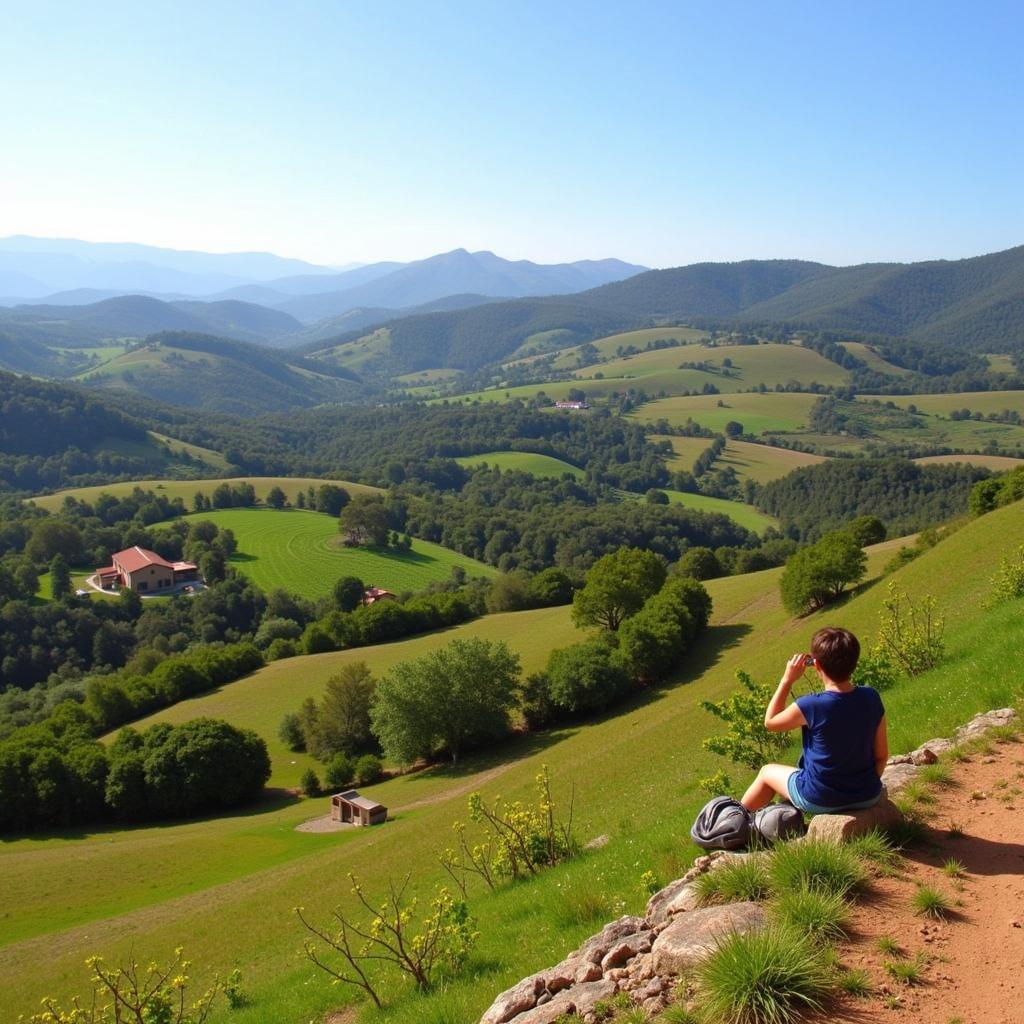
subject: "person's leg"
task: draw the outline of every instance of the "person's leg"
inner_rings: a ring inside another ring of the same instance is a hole
[[[767,805],[777,794],[788,800],[788,779],[797,769],[793,767],[780,764],[768,764],[763,766],[740,801],[745,808],[751,811],[757,810]]]

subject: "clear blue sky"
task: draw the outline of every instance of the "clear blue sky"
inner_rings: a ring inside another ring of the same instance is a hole
[[[1018,2],[697,3],[509,2],[265,2],[83,3],[11,0],[0,48],[0,236],[16,232],[139,242],[218,251],[258,249],[323,262],[417,258],[460,246],[542,261],[614,256],[656,266],[755,257],[804,257],[837,263],[966,256],[1024,243],[1024,6]]]

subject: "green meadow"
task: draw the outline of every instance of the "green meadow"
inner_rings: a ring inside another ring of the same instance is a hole
[[[249,477],[216,478],[195,480],[159,479],[133,481],[67,489],[29,499],[42,508],[52,512],[59,509],[65,497],[70,496],[82,501],[92,502],[101,494],[105,493],[120,497],[131,494],[136,487],[157,492],[171,499],[181,497],[190,508],[193,496],[200,491],[210,495],[218,485],[225,483],[232,485],[248,483],[253,486],[257,499],[263,501],[273,487],[280,487],[293,503],[299,492],[328,483],[340,485],[354,495],[358,493],[381,493],[379,488],[348,481],[301,477]]]
[[[308,510],[290,509],[281,510],[242,508],[198,513],[186,518],[207,520],[234,532],[239,548],[230,560],[231,564],[265,590],[280,588],[307,598],[319,597],[328,593],[340,577],[350,575],[358,577],[368,586],[377,586],[397,592],[423,590],[429,583],[448,579],[456,566],[461,567],[471,576],[495,576],[497,570],[436,544],[415,539],[410,550],[343,547],[336,518]]]
[[[1024,391],[983,391],[940,394],[877,396],[857,396],[864,401],[876,401],[891,402],[904,408],[913,405],[921,412],[944,416],[964,408],[987,415],[1012,410],[1024,415]]]
[[[499,451],[455,458],[456,462],[464,466],[475,466],[483,464],[494,468],[526,472],[538,477],[551,477],[558,478],[567,473],[579,479],[585,476],[584,470],[554,457],[541,454],[511,451]]]
[[[725,425],[730,421],[741,422],[745,433],[756,435],[771,431],[797,431],[805,428],[810,410],[819,396],[803,393],[754,393],[684,396],[660,399],[646,403],[629,415],[641,423],[654,423],[663,418],[674,426],[683,426],[689,419],[718,433],[724,432]]]
[[[291,910],[298,904],[321,923],[334,905],[349,906],[346,872],[355,872],[373,896],[391,879],[412,875],[414,891],[424,896],[446,880],[436,856],[449,842],[451,823],[466,816],[466,796],[477,788],[486,797],[528,798],[539,766],[549,764],[556,798],[564,808],[572,792],[575,825],[582,840],[607,834],[609,844],[544,875],[492,895],[471,889],[470,906],[481,936],[465,973],[423,998],[399,983],[385,985],[387,1010],[360,1009],[359,1024],[472,1024],[497,992],[527,974],[557,960],[608,919],[643,907],[642,873],[650,869],[660,883],[680,875],[694,853],[685,833],[704,797],[696,782],[722,765],[700,745],[719,726],[698,704],[731,693],[740,667],[766,683],[775,679],[788,655],[805,649],[812,631],[826,622],[849,626],[871,641],[885,592],[877,573],[897,545],[890,542],[871,552],[871,577],[851,599],[822,613],[794,621],[782,610],[777,593],[779,569],[709,583],[716,607],[711,625],[672,679],[601,718],[510,741],[462,763],[398,777],[368,791],[390,807],[394,819],[379,829],[322,835],[293,832],[296,823],[327,811],[324,799],[298,801],[280,792],[246,811],[208,820],[130,829],[101,829],[12,840],[0,845],[5,892],[0,928],[0,983],[10,1015],[32,1010],[44,993],[65,995],[85,988],[87,955],[167,959],[176,945],[185,944],[197,983],[240,964],[249,1003],[238,1011],[219,1005],[213,1023],[309,1022],[353,998],[312,969],[299,955],[304,935]],[[1024,543],[1024,517],[1018,504],[971,523],[895,574],[901,586],[917,597],[933,592],[947,621],[946,663],[885,693],[893,751],[906,750],[933,735],[946,734],[976,711],[1010,703],[1020,692],[1020,681],[1006,671],[1024,640],[1020,601],[985,611],[991,576],[1004,553]],[[189,712],[266,717],[265,730],[276,716],[259,709],[271,699],[281,708],[318,689],[341,654],[281,661],[193,703]],[[537,665],[547,650],[573,640],[565,608],[485,618],[460,629],[464,635],[498,625],[527,665]],[[455,631],[352,653],[382,671],[381,657],[398,659],[461,634]],[[744,786],[748,772],[733,771],[733,789]]]
[[[752,506],[742,502],[713,497],[705,495],[668,489],[664,489],[670,501],[698,511],[718,513],[727,516],[742,526],[756,533],[763,533],[769,526],[778,526],[778,521],[772,517],[760,512]]]
[[[795,469],[825,461],[823,456],[767,445],[735,440],[730,440],[723,452],[714,464],[715,468],[732,467],[741,481],[751,479],[758,483],[765,483],[783,477]],[[706,438],[665,435],[650,435],[653,441],[670,441],[676,455],[666,461],[672,471],[690,471],[696,458],[710,446],[710,440]]]
[[[872,370],[890,376],[899,377],[911,375],[911,371],[892,363],[886,360],[881,356],[870,346],[859,342],[841,342],[842,346],[852,355],[860,359]]]
[[[664,327],[643,329],[611,335],[591,343],[603,358],[614,358],[620,348],[627,348],[633,346],[642,351],[649,344],[662,340],[672,340],[682,342],[681,346],[669,350],[680,353],[674,365],[686,358],[684,346],[699,344],[708,337],[708,333],[699,329],[684,327]],[[554,369],[571,369],[576,366],[582,346],[576,346],[562,350],[553,364]]]
[[[1024,459],[1006,456],[983,454],[954,454],[923,457],[913,460],[920,464],[943,464],[962,463],[979,466],[998,472],[1005,472],[1019,467],[1024,464]]]

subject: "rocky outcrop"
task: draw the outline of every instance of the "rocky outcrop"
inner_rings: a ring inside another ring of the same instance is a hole
[[[649,897],[644,916],[624,916],[610,923],[554,967],[526,978],[499,996],[481,1019],[480,1024],[552,1024],[564,1015],[575,1015],[585,1024],[592,1024],[599,1019],[594,1007],[624,992],[651,1016],[667,1007],[675,978],[702,960],[726,934],[756,932],[765,926],[765,911],[760,905],[748,902],[706,907],[701,906],[695,880],[701,875],[753,854],[733,852],[714,852],[698,857],[688,872]],[[882,779],[885,789],[882,800],[872,808],[847,814],[816,815],[811,821],[807,837],[842,842],[875,828],[883,828],[901,819],[900,811],[891,800],[917,779],[922,766],[934,763],[951,748],[980,737],[993,728],[1011,723],[1017,716],[1013,709],[1001,709],[976,716],[949,739],[933,739],[910,753],[890,758]]]

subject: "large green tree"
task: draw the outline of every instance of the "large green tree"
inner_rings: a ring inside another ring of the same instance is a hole
[[[659,591],[666,579],[666,570],[662,561],[653,552],[636,548],[623,548],[599,558],[587,573],[584,587],[574,594],[572,616],[577,625],[584,627],[598,626],[611,631],[617,630],[624,619],[640,610],[648,598]]]
[[[855,585],[863,579],[866,569],[866,555],[855,539],[846,532],[836,532],[825,536],[817,543],[801,549],[788,560],[780,582],[781,595],[787,611],[799,615],[822,607],[840,597],[847,587]]]
[[[323,759],[339,753],[351,755],[364,750],[373,743],[370,728],[370,709],[376,683],[366,662],[358,661],[347,664],[327,682],[323,699],[320,704],[314,736],[306,736],[306,747],[317,757]]]
[[[519,658],[502,642],[494,643],[475,638],[455,641],[418,659],[400,663],[377,686],[371,713],[372,728],[389,760],[406,765],[444,749],[455,763],[464,749],[505,734],[509,727],[509,714],[515,705],[519,674]]]

